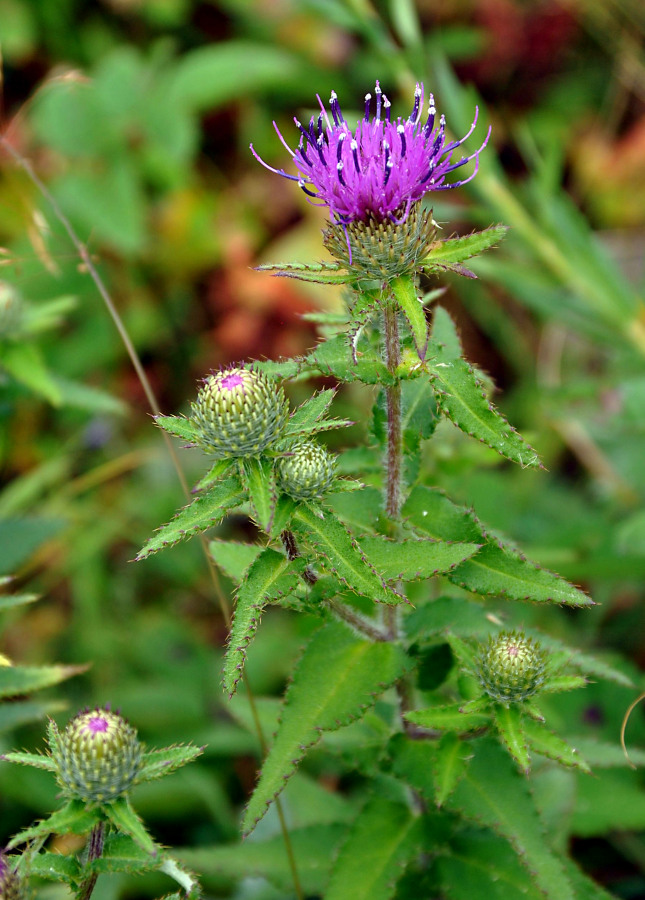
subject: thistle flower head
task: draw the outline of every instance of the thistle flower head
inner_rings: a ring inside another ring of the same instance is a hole
[[[295,499],[313,499],[321,496],[331,485],[335,472],[335,459],[327,450],[313,440],[300,440],[289,449],[289,455],[282,458],[278,461],[277,468],[280,485],[285,492]]]
[[[141,767],[143,748],[138,740],[136,730],[121,716],[105,708],[82,712],[70,721],[62,733],[53,725],[54,742],[51,747],[52,757],[57,767],[57,780],[67,796],[90,802],[101,802],[115,799],[127,792],[133,783]]]
[[[15,870],[10,858],[4,852],[0,851],[0,900],[22,900],[24,894],[19,876]]]
[[[369,220],[404,222],[412,206],[428,192],[452,189],[468,183],[477,173],[480,152],[486,147],[490,131],[477,151],[453,161],[453,154],[471,134],[477,122],[477,107],[470,130],[460,140],[448,141],[445,134],[446,124],[444,115],[437,119],[434,98],[430,95],[424,119],[424,88],[420,83],[416,87],[413,108],[409,117],[392,119],[390,102],[383,93],[377,80],[375,90],[375,114],[372,115],[372,95],[366,94],[364,116],[353,131],[344,118],[335,91],[331,95],[328,112],[318,96],[321,112],[306,127],[296,119],[300,140],[296,151],[291,150],[275,125],[279,138],[292,157],[299,175],[292,175],[268,165],[251,149],[258,160],[273,172],[296,182],[314,203],[328,208],[332,222],[346,226],[354,222]],[[474,172],[461,180],[447,182],[446,177],[475,159]]]
[[[261,372],[233,366],[208,376],[199,391],[196,402],[192,404],[192,418],[200,433],[199,444],[207,452],[217,457],[247,457],[260,455],[269,444],[280,436],[288,415],[288,406],[282,387],[278,387],[273,380]]]
[[[476,663],[477,673],[482,687],[492,699],[506,703],[524,700],[536,693],[545,680],[546,664],[545,654],[538,643],[520,632],[512,631],[490,637],[488,642],[480,652]]]

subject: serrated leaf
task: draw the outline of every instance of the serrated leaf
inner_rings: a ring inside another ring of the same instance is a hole
[[[624,768],[629,766],[630,762],[641,767],[645,766],[645,751],[636,747],[628,746],[629,760],[620,745],[598,741],[591,737],[584,735],[578,736],[569,736],[569,741],[576,749],[584,760],[593,768]]]
[[[0,596],[0,611],[2,611],[35,602],[39,596],[38,594],[13,594],[15,595]]]
[[[409,276],[400,276],[389,283],[395,300],[406,320],[412,334],[419,359],[424,361],[428,345],[429,333],[423,305],[418,295],[413,279]]]
[[[199,432],[196,426],[192,420],[184,416],[171,416],[157,415],[152,418],[156,425],[168,433],[181,439],[189,443],[196,443],[199,437]]]
[[[156,533],[144,546],[135,558],[138,562],[151,554],[170,546],[194,534],[205,530],[221,521],[229,510],[239,505],[244,500],[244,491],[238,477],[231,477],[214,486],[196,498],[187,506],[180,510],[170,522],[158,529]]]
[[[255,267],[257,271],[269,272],[276,277],[286,277],[313,283],[332,284],[346,284],[356,282],[356,274],[340,268],[338,264],[321,263],[317,264],[285,263],[275,263],[273,264],[265,264]]]
[[[582,676],[574,675],[553,675],[548,677],[540,688],[541,692],[555,693],[567,691],[584,687],[588,684],[587,679]]]
[[[247,569],[263,550],[263,546],[256,544],[246,544],[230,541],[213,540],[209,542],[209,551],[214,560],[224,573],[234,581],[239,582]]]
[[[478,551],[481,545],[468,543],[450,543],[446,542],[417,540],[393,541],[381,536],[360,538],[359,544],[368,557],[376,561],[377,568],[387,580],[413,580],[429,578],[434,575],[447,572]]]
[[[434,756],[433,768],[435,787],[435,801],[437,806],[441,807],[452,793],[465,773],[471,753],[466,747],[465,743],[453,732],[448,732],[441,738]]]
[[[38,753],[32,753],[24,751],[10,751],[3,754],[0,759],[18,764],[26,765],[52,772],[56,772],[56,766],[53,760],[50,756]]]
[[[148,751],[143,755],[142,765],[136,779],[137,783],[148,781],[160,778],[191,762],[203,753],[203,748],[192,745],[177,745],[157,750]]]
[[[310,427],[325,415],[335,395],[335,390],[331,389],[327,389],[316,393],[292,412],[286,424],[284,432],[285,437],[306,433]]]
[[[447,633],[467,637],[476,637],[480,640],[497,631],[496,626],[487,618],[486,611],[481,604],[464,597],[448,597],[444,596],[416,608],[406,617],[404,625],[408,638],[412,641]]]
[[[461,358],[453,358],[444,345],[433,342],[427,365],[439,407],[444,415],[467,434],[481,441],[504,457],[519,464],[523,467],[542,467],[537,453],[490,403],[472,366]]]
[[[242,461],[246,484],[253,513],[253,518],[263,531],[270,532],[277,499],[276,477],[272,460],[265,458],[247,458]]]
[[[0,705],[0,732],[10,730],[42,718],[47,714],[51,714],[64,708],[64,704],[56,701],[14,701]]]
[[[381,492],[375,488],[367,487],[359,493],[342,494],[326,498],[327,503],[340,517],[345,524],[359,533],[372,533],[376,530],[379,519],[383,512],[383,501]]]
[[[575,895],[562,863],[547,842],[542,825],[525,781],[499,745],[487,739],[477,741],[474,756],[464,776],[447,802],[447,806],[482,825],[491,828],[511,842],[522,862],[532,874],[536,884],[550,900],[575,900]]]
[[[363,330],[368,322],[381,307],[381,291],[361,291],[351,309],[351,315],[346,329],[351,350],[352,358],[355,364],[358,364],[359,357],[358,350],[358,343]]]
[[[453,703],[448,705],[431,707],[411,711],[404,714],[405,719],[415,725],[432,730],[447,730],[461,732],[467,732],[477,730],[490,724],[490,714],[481,711],[470,712],[464,711],[465,703]]]
[[[450,359],[458,359],[463,355],[461,342],[454,322],[449,313],[442,306],[437,306],[434,312],[432,331],[432,337],[434,342],[443,345],[445,356]]]
[[[414,740],[403,734],[395,734],[388,744],[388,754],[392,761],[392,771],[395,776],[409,785],[430,805],[434,802],[436,790],[434,775],[434,763],[437,750],[437,743],[423,740]]]
[[[87,862],[88,870],[99,873],[118,872],[134,873],[149,871],[158,867],[159,861],[157,857],[147,852],[128,835],[120,834],[109,834],[106,838],[101,856],[97,859]]]
[[[494,703],[493,708],[495,721],[501,740],[524,774],[528,774],[530,770],[530,758],[525,725],[519,704],[510,704],[506,706]]]
[[[347,840],[340,850],[333,867],[325,900],[390,900],[395,892],[397,878],[401,872],[401,867],[411,860],[421,848],[422,837],[419,819],[412,815],[409,807],[375,796],[365,806],[352,826]]]
[[[232,695],[241,676],[246,657],[248,646],[256,631],[265,605],[287,595],[296,587],[305,564],[304,558],[291,561],[284,555],[270,548],[265,548],[251,564],[238,589],[234,614],[225,657],[223,679],[225,690]]]
[[[184,849],[179,852],[181,859],[200,872],[206,874],[220,874],[235,880],[239,879],[240,875],[262,877],[286,891],[293,890],[293,877],[282,835],[265,840],[255,840],[232,844],[223,844],[195,849]],[[323,895],[327,885],[330,862],[335,856],[338,845],[344,836],[345,827],[336,824],[289,829],[289,835],[303,889],[308,896]]]
[[[594,605],[590,597],[552,572],[541,568],[514,552],[500,547],[493,543],[487,543],[475,556],[461,564],[448,574],[448,578],[456,584],[476,593],[486,595],[503,595],[513,599],[537,602],[550,602],[579,607]]]
[[[530,875],[522,866],[509,843],[490,831],[470,829],[460,832],[451,839],[449,851],[437,858],[437,868],[446,896],[453,900],[543,900],[544,894],[533,882]]]
[[[437,414],[435,396],[428,379],[423,377],[419,377],[402,382],[402,418],[401,427],[405,443],[408,448],[416,448],[420,440],[431,437],[439,420]]]
[[[285,494],[281,494],[278,498],[274,514],[270,536],[273,538],[277,537],[285,530],[289,528],[292,519],[298,505],[294,499]]]
[[[405,667],[405,655],[402,648],[388,643],[372,643],[357,639],[349,629],[335,622],[326,625],[315,633],[300,658],[285,696],[281,719],[276,736],[263,765],[258,784],[245,812],[242,829],[245,834],[249,833],[284,786],[308,748],[314,745],[323,731],[333,731],[361,717],[376,702],[376,697],[399,678]]]
[[[345,526],[328,510],[316,509],[311,504],[302,503],[298,507],[294,517],[297,522],[305,526],[308,539],[315,549],[319,563],[334,575],[346,587],[375,601],[390,604],[403,603],[404,598],[387,585]]]
[[[230,459],[222,459],[216,461],[211,468],[200,480],[195,486],[191,492],[196,493],[202,491],[208,488],[215,483],[225,478],[227,474],[231,474],[229,470],[234,466],[234,461]]]
[[[441,491],[419,485],[412,490],[402,510],[402,515],[420,531],[437,540],[457,542],[466,542],[481,543],[486,540],[485,533],[473,512],[453,503]]]
[[[29,875],[56,881],[61,881],[74,886],[81,882],[83,871],[79,861],[75,856],[45,851],[29,856]]]
[[[51,686],[87,670],[87,666],[73,666],[57,665],[55,666],[32,667],[20,666],[0,666],[0,697],[16,696],[30,693]]]
[[[87,834],[101,818],[100,813],[95,809],[89,811],[81,800],[72,800],[65,806],[37,824],[20,832],[13,837],[8,845],[8,849],[35,838],[48,836],[50,834]]]
[[[320,343],[303,361],[307,368],[315,370],[324,375],[332,376],[341,382],[352,381],[360,381],[367,384],[394,384],[394,379],[383,362],[371,351],[366,354],[358,356],[357,362],[352,358],[352,354],[345,335],[338,335]]]
[[[152,856],[158,856],[158,849],[145,828],[144,824],[134,811],[127,797],[121,797],[109,803],[103,804],[102,808],[113,825],[119,830],[130,836],[145,852]]]
[[[576,749],[533,719],[526,719],[523,724],[525,738],[533,751],[566,766],[577,768],[586,773],[591,773],[590,767],[584,758]]]
[[[453,270],[465,261],[496,245],[505,235],[508,229],[505,225],[494,225],[480,232],[474,232],[468,235],[436,242],[427,256],[420,261],[419,266],[430,272],[436,270]]]

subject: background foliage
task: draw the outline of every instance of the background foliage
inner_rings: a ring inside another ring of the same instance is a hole
[[[480,281],[446,279],[442,303],[457,317],[468,358],[493,378],[497,404],[539,451],[549,472],[512,469],[491,451],[441,424],[424,461],[435,483],[520,544],[529,556],[580,585],[599,603],[591,612],[521,606],[521,621],[601,654],[640,685],[643,653],[645,342],[643,242],[645,219],[645,69],[641,47],[645,15],[637,1],[471,0],[451,3],[290,0],[117,0],[101,3],[0,0],[0,34],[4,63],[4,138],[30,158],[100,265],[167,414],[185,412],[197,378],[223,362],[304,353],[316,344],[315,327],[300,314],[340,302],[333,290],[249,271],[263,260],[320,259],[323,216],[293,189],[255,165],[247,149],[251,139],[261,156],[281,167],[283,153],[271,123],[290,135],[291,115],[311,110],[314,93],[338,92],[348,113],[378,77],[398,105],[408,102],[416,78],[423,79],[456,132],[464,132],[475,91],[482,97],[498,157],[488,150],[469,192],[442,196],[434,215],[451,233],[502,220],[512,228],[502,247],[472,265]],[[214,896],[288,897],[289,875],[271,810],[247,845],[236,845],[241,809],[254,784],[259,750],[243,695],[229,702],[220,687],[225,628],[196,541],[132,565],[130,561],[157,523],[168,520],[181,501],[180,487],[116,331],[65,234],[24,174],[4,155],[0,178],[2,309],[22,308],[0,347],[0,575],[14,574],[39,603],[3,609],[1,652],[22,665],[92,665],[49,693],[73,710],[85,704],[115,703],[138,726],[142,738],[155,747],[187,740],[207,747],[202,758],[163,784],[140,787],[134,801],[160,842],[197,849],[191,859]],[[545,768],[531,782],[552,830],[589,872],[620,897],[640,897],[645,891],[645,800],[641,774],[619,766],[593,779]],[[289,824],[316,827],[297,849],[308,891],[322,890],[314,852],[324,845],[331,854],[363,788],[361,776],[339,778],[355,747],[329,736],[286,788]],[[274,729],[279,697],[314,621],[272,608],[248,654],[248,673],[269,733]],[[549,721],[566,735],[614,742],[634,690],[600,678],[585,690],[548,699]],[[53,807],[54,789],[41,773],[1,765],[0,772],[0,842]],[[329,436],[328,445],[347,446],[382,428],[370,391],[350,384],[335,402],[334,413],[358,424]],[[0,748],[38,745],[43,728],[38,723],[1,734]],[[192,483],[204,472],[203,456],[192,450],[181,457]],[[102,897],[126,897],[129,886],[120,876],[105,881]],[[247,520],[238,519],[217,537],[253,539]],[[637,710],[627,733],[633,747],[645,741],[642,714]],[[480,835],[473,834],[463,858],[488,857]],[[309,392],[297,383],[289,386],[294,406]],[[389,815],[385,799],[370,818]],[[198,851],[221,843],[221,856]]]

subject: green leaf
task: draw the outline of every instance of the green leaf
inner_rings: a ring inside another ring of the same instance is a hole
[[[209,542],[209,551],[215,562],[229,578],[239,583],[247,569],[263,550],[262,546],[258,544],[246,544],[229,541],[214,540]]]
[[[192,492],[195,493],[205,490],[215,483],[225,478],[234,464],[233,460],[229,459],[222,459],[216,461],[211,468],[200,480],[194,487]]]
[[[154,856],[158,854],[158,849],[145,828],[144,824],[134,811],[127,797],[121,797],[109,803],[103,804],[102,808],[109,819],[116,828],[132,838],[149,855]]]
[[[39,598],[39,594],[13,594],[15,595],[0,596],[0,611],[2,611],[35,602]]]
[[[51,686],[87,670],[87,666],[70,666],[58,665],[42,667],[0,666],[0,697],[6,697],[22,695]]]
[[[409,808],[380,797],[374,797],[365,806],[354,823],[347,839],[336,859],[324,900],[388,900],[394,895],[397,879],[401,872],[401,867],[410,861],[421,849],[422,837],[419,819],[413,816]]]
[[[281,494],[278,498],[274,514],[270,536],[272,538],[278,537],[284,530],[289,528],[292,519],[298,504],[294,499],[285,494]]]
[[[2,348],[2,357],[0,361],[0,368],[5,370],[15,379],[43,397],[54,406],[60,406],[62,399],[60,390],[56,383],[53,375],[48,369],[39,350],[35,345],[27,343],[5,343]]]
[[[309,368],[317,371],[324,375],[331,376],[342,382],[351,381],[360,381],[367,384],[393,384],[394,378],[383,363],[372,349],[359,356],[355,363],[345,335],[338,335],[320,343],[315,349],[305,357],[304,364]]]
[[[1,759],[6,761],[30,766],[52,772],[56,773],[56,766],[52,758],[43,754],[37,753],[32,753],[24,751],[10,751],[3,754]]]
[[[484,531],[475,515],[470,511],[453,503],[441,491],[420,485],[413,489],[402,510],[402,516],[420,531],[437,540],[445,541],[482,543],[486,538]]]
[[[29,860],[29,875],[55,881],[61,881],[70,885],[75,886],[81,882],[83,872],[80,862],[76,857],[58,852],[50,852],[46,851],[30,855]]]
[[[292,412],[286,424],[284,435],[289,436],[307,433],[310,426],[314,425],[318,421],[325,415],[336,393],[334,389],[327,389],[316,393]]]
[[[281,720],[276,736],[263,765],[258,784],[245,812],[242,829],[246,835],[251,831],[292,774],[306,751],[318,741],[322,732],[335,730],[361,717],[375,702],[377,696],[401,676],[405,663],[405,654],[401,648],[392,644],[358,640],[349,629],[335,622],[326,625],[314,634],[297,665],[285,696]]]
[[[219,522],[229,510],[239,505],[244,500],[244,492],[238,477],[230,477],[214,486],[193,500],[191,504],[183,508],[171,521],[157,530],[156,535],[150,538],[135,558],[138,562],[151,554],[204,530]]]
[[[265,605],[290,593],[296,587],[305,564],[304,558],[291,561],[284,555],[270,548],[265,548],[251,564],[238,589],[233,620],[225,658],[223,678],[225,688],[231,697],[241,676],[249,644],[257,629]]]
[[[340,517],[347,526],[360,533],[373,533],[376,529],[383,512],[383,501],[381,492],[375,488],[367,487],[359,493],[355,493],[330,496],[326,499],[329,505]]]
[[[558,762],[562,765],[577,768],[586,773],[591,773],[590,766],[576,749],[533,719],[528,718],[523,722],[524,737],[532,751]]]
[[[528,774],[530,770],[530,758],[525,725],[519,703],[506,706],[494,703],[493,708],[495,721],[501,740],[524,774]]]
[[[88,810],[83,802],[79,800],[72,800],[61,809],[35,825],[20,832],[13,837],[8,845],[8,849],[35,838],[46,837],[50,834],[67,834],[71,833],[80,835],[88,833],[101,818],[100,812],[96,809]]]
[[[463,354],[461,342],[454,322],[449,313],[442,306],[437,306],[434,312],[432,331],[432,337],[434,342],[443,345],[445,357],[449,359],[457,359],[461,358]]]
[[[273,461],[266,458],[249,458],[242,461],[246,483],[255,521],[263,531],[270,532],[277,498],[276,479]]]
[[[180,438],[185,441],[192,444],[198,442],[199,438],[199,432],[195,424],[192,419],[182,416],[172,416],[156,415],[153,418],[156,425],[170,434]]]
[[[413,279],[409,276],[399,276],[390,283],[394,297],[410,328],[418,355],[420,360],[425,359],[429,337],[428,325],[425,316],[425,311],[416,289]]]
[[[318,510],[309,504],[301,503],[295,514],[295,520],[306,527],[308,540],[315,548],[319,562],[349,589],[372,599],[377,602],[392,604],[403,602],[404,598],[387,585],[344,525],[329,510]]]
[[[184,862],[205,875],[218,874],[237,880],[243,877],[263,877],[284,891],[293,891],[293,877],[283,838],[279,835],[266,840],[248,841],[182,850],[178,854]],[[330,862],[334,857],[345,830],[343,826],[335,824],[327,824],[300,828],[289,828],[289,835],[303,889],[308,896],[323,895],[327,885]]]
[[[457,784],[465,773],[470,755],[470,751],[454,732],[447,732],[441,739],[437,747],[433,768],[435,787],[435,801],[437,806],[441,807],[453,792]]]
[[[437,414],[435,396],[428,379],[423,377],[402,381],[402,431],[406,446],[410,449],[416,449],[421,439],[426,439],[432,436],[439,420]]]
[[[160,778],[191,762],[203,753],[203,748],[191,745],[175,745],[158,750],[148,751],[144,754],[141,768],[137,776],[136,782],[140,783]]]
[[[587,679],[582,676],[574,675],[553,675],[547,677],[545,681],[540,688],[541,693],[556,693],[584,687],[588,684]]]
[[[416,710],[405,713],[404,718],[413,724],[432,730],[446,730],[462,732],[467,732],[477,730],[490,724],[490,715],[481,711],[469,712],[464,709],[465,704],[462,702]]]
[[[345,284],[355,282],[356,274],[343,269],[337,264],[323,263],[313,264],[291,263],[274,263],[257,266],[256,270],[269,272],[278,277],[286,277],[312,283],[331,284]]]
[[[542,467],[537,453],[490,403],[472,366],[461,358],[453,358],[444,345],[433,342],[427,365],[439,407],[444,415],[467,434],[481,441],[504,457],[519,464],[523,467]]]
[[[46,702],[32,701],[18,701],[14,700],[10,703],[4,703],[0,705],[0,732],[11,730],[28,723],[35,721],[64,708],[64,704],[51,701]]]
[[[630,764],[621,746],[598,741],[588,736],[570,736],[569,740],[583,759],[593,768],[603,768],[626,767]],[[629,759],[632,763],[641,767],[645,766],[645,750],[628,746]]]
[[[496,245],[505,235],[508,229],[505,225],[494,225],[481,232],[474,232],[469,235],[436,242],[427,256],[422,259],[419,265],[429,272],[436,271],[454,271],[460,274],[460,264],[469,259]]]
[[[437,868],[446,896],[454,900],[543,900],[544,894],[533,882],[530,875],[523,867],[507,841],[489,831],[470,829],[459,833],[451,839],[449,851],[437,858]],[[586,899],[586,895],[580,895],[579,900]]]
[[[486,615],[486,611],[482,605],[464,597],[448,597],[444,596],[416,608],[406,617],[404,625],[408,638],[412,641],[447,633],[468,637],[475,636],[480,640],[497,631],[495,626]]]
[[[90,871],[101,873],[115,872],[138,873],[158,868],[159,864],[159,858],[147,852],[127,834],[109,834],[106,838],[101,856],[87,864]]]
[[[395,734],[388,744],[388,753],[392,761],[392,771],[395,776],[409,785],[429,804],[435,803],[436,789],[434,774],[434,766],[437,750],[436,742],[411,739],[404,734]]]
[[[378,561],[375,565],[387,580],[410,580],[425,579],[437,574],[447,572],[464,560],[470,557],[480,549],[481,544],[439,542],[432,540],[409,540],[398,542],[379,536],[360,538],[359,543],[367,557]]]
[[[47,541],[62,531],[66,524],[65,520],[61,518],[34,517],[13,517],[0,519],[0,573],[10,573],[16,571],[19,566],[29,558],[34,551]]]
[[[545,839],[544,830],[526,783],[499,745],[489,740],[482,739],[477,742],[474,756],[464,776],[447,802],[447,806],[480,824],[491,828],[511,842],[522,862],[532,874],[536,884],[550,900],[575,900],[573,889],[562,864]]]
[[[581,607],[594,605],[590,597],[557,575],[539,567],[511,550],[504,549],[493,543],[488,543],[475,556],[460,565],[449,573],[449,579],[460,586],[479,594],[488,595],[504,595],[512,599],[559,603],[570,606]]]

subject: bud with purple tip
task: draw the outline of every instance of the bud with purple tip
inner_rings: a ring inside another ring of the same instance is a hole
[[[546,665],[546,656],[540,645],[531,638],[527,638],[523,633],[515,631],[505,632],[492,636],[480,652],[476,662],[477,674],[484,690],[492,699],[505,703],[525,700],[536,693],[545,681]]]

